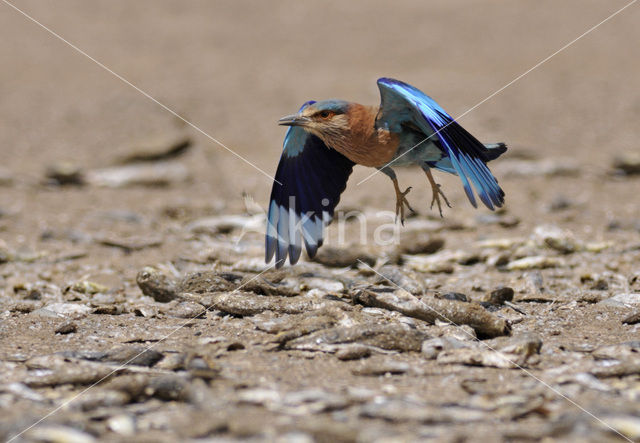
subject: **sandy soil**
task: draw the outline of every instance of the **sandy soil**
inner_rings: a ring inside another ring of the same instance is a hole
[[[234,151],[235,156],[5,4],[0,4],[0,98],[0,409],[0,438],[18,441],[174,441],[190,439],[313,441],[429,441],[611,441],[640,440],[640,376],[638,311],[640,302],[640,176],[615,172],[614,161],[638,151],[640,106],[639,7],[635,4],[464,116],[460,121],[482,141],[506,141],[511,150],[491,166],[506,193],[506,206],[498,215],[470,206],[456,177],[438,177],[452,203],[443,221],[429,210],[430,190],[421,170],[399,170],[401,186],[413,186],[410,200],[419,213],[400,230],[399,244],[382,247],[371,242],[382,211],[393,210],[393,189],[382,173],[357,186],[372,170],[356,168],[339,208],[365,213],[367,245],[358,244],[359,224],[347,223],[347,242],[330,241],[322,263],[309,262],[262,274],[262,216],[258,208],[247,210],[244,192],[265,208],[272,180],[240,158],[273,175],[285,131],[275,121],[309,99],[342,98],[373,105],[379,101],[375,80],[385,75],[412,83],[438,100],[454,116],[459,116],[626,4],[622,1],[341,2],[15,1],[16,6]],[[511,336],[471,338],[479,329],[434,324],[390,307],[366,306],[357,291],[399,288],[376,274],[393,271],[397,283],[426,305],[450,292],[466,294],[461,310],[486,300],[499,286],[515,289],[511,301],[482,305],[492,318],[509,323]],[[160,153],[177,139],[190,139],[190,149],[172,159],[126,165],[140,183],[104,186],[105,173],[123,173],[122,159],[151,147]],[[376,325],[445,341],[444,349],[409,346],[396,333],[388,340],[363,332]],[[165,279],[143,293],[138,281],[146,265]],[[346,326],[361,334],[339,342],[312,334],[339,334]],[[488,346],[505,351],[521,368],[493,360]],[[151,345],[157,354],[135,364],[128,360]],[[159,286],[169,293],[170,303],[157,302]],[[351,263],[338,263],[329,254],[331,248]],[[58,185],[54,177],[79,181],[83,184]]]

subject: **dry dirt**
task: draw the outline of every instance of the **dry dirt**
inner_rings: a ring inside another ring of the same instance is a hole
[[[0,2],[0,122],[0,439],[70,442],[223,440],[284,441],[640,441],[640,191],[638,125],[640,118],[639,6],[635,4],[467,114],[460,122],[483,141],[505,141],[511,150],[491,166],[506,193],[506,207],[496,214],[469,206],[457,177],[437,176],[453,205],[442,221],[428,206],[431,191],[421,170],[399,170],[401,186],[414,186],[409,198],[419,214],[406,221],[395,244],[375,245],[374,234],[394,205],[392,185],[382,173],[357,186],[372,171],[357,167],[338,209],[361,211],[366,222],[365,244],[360,243],[361,224],[347,221],[344,242],[334,225],[318,262],[305,261],[277,272],[262,264],[264,214],[272,180],[238,157],[273,175],[285,130],[275,122],[307,100],[337,97],[372,105],[379,100],[375,80],[385,75],[412,83],[437,99],[454,117],[461,114],[623,6],[627,1],[301,2],[57,1],[15,1],[15,5],[236,152],[229,152],[5,4]],[[184,140],[190,144],[167,158],[132,159],[162,153]],[[436,319],[430,307],[448,313]]]

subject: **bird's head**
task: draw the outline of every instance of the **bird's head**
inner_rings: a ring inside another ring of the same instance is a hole
[[[348,114],[350,105],[349,102],[338,100],[326,100],[317,102],[306,102],[297,114],[286,116],[279,120],[279,125],[292,126],[298,126],[321,138],[326,144],[333,145],[332,140],[338,137],[345,137],[350,129]]]

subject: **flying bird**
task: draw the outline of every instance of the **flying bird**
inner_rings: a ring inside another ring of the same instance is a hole
[[[404,224],[405,206],[413,212],[406,197],[411,188],[401,191],[396,175],[391,166],[419,165],[425,173],[432,189],[431,208],[436,203],[442,217],[442,199],[447,206],[451,207],[440,186],[433,177],[431,170],[435,169],[459,176],[466,194],[472,205],[477,207],[472,185],[481,201],[491,210],[503,206],[505,194],[485,163],[498,157],[508,149],[504,143],[483,144],[461,126],[433,99],[411,85],[389,78],[382,78],[377,81],[381,97],[380,107],[364,106],[360,104],[336,99],[305,102],[297,113],[279,119],[279,125],[290,126],[284,139],[283,150],[277,169],[269,203],[266,237],[266,263],[270,262],[275,254],[277,268],[283,267],[288,254],[290,264],[295,264],[300,256],[303,242],[310,259],[314,257],[323,241],[324,229],[333,218],[334,211],[355,164],[376,168],[392,179],[396,198],[396,215]]]

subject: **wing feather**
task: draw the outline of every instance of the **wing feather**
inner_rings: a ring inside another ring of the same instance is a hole
[[[504,145],[498,145],[495,150],[489,149],[461,126],[433,99],[411,85],[390,78],[380,78],[378,84],[381,94],[381,105],[376,124],[388,127],[392,131],[400,132],[402,125],[409,122],[415,125],[428,137],[435,139],[444,152],[443,165],[449,159],[452,167],[460,178],[467,197],[473,206],[477,207],[472,185],[482,202],[490,209],[503,206],[505,194],[485,163],[495,158],[507,149]],[[444,171],[453,172],[448,167],[442,167]],[[437,163],[431,166],[438,168]]]
[[[329,148],[317,137],[298,127],[290,127],[285,137],[283,150],[275,177],[280,184],[274,182],[270,199],[265,240],[265,258],[267,263],[271,261],[275,255],[277,268],[283,267],[288,255],[291,264],[295,264],[299,259],[303,243],[309,257],[314,257],[323,241],[324,228],[332,219],[341,194],[353,169],[354,163],[338,152]]]

